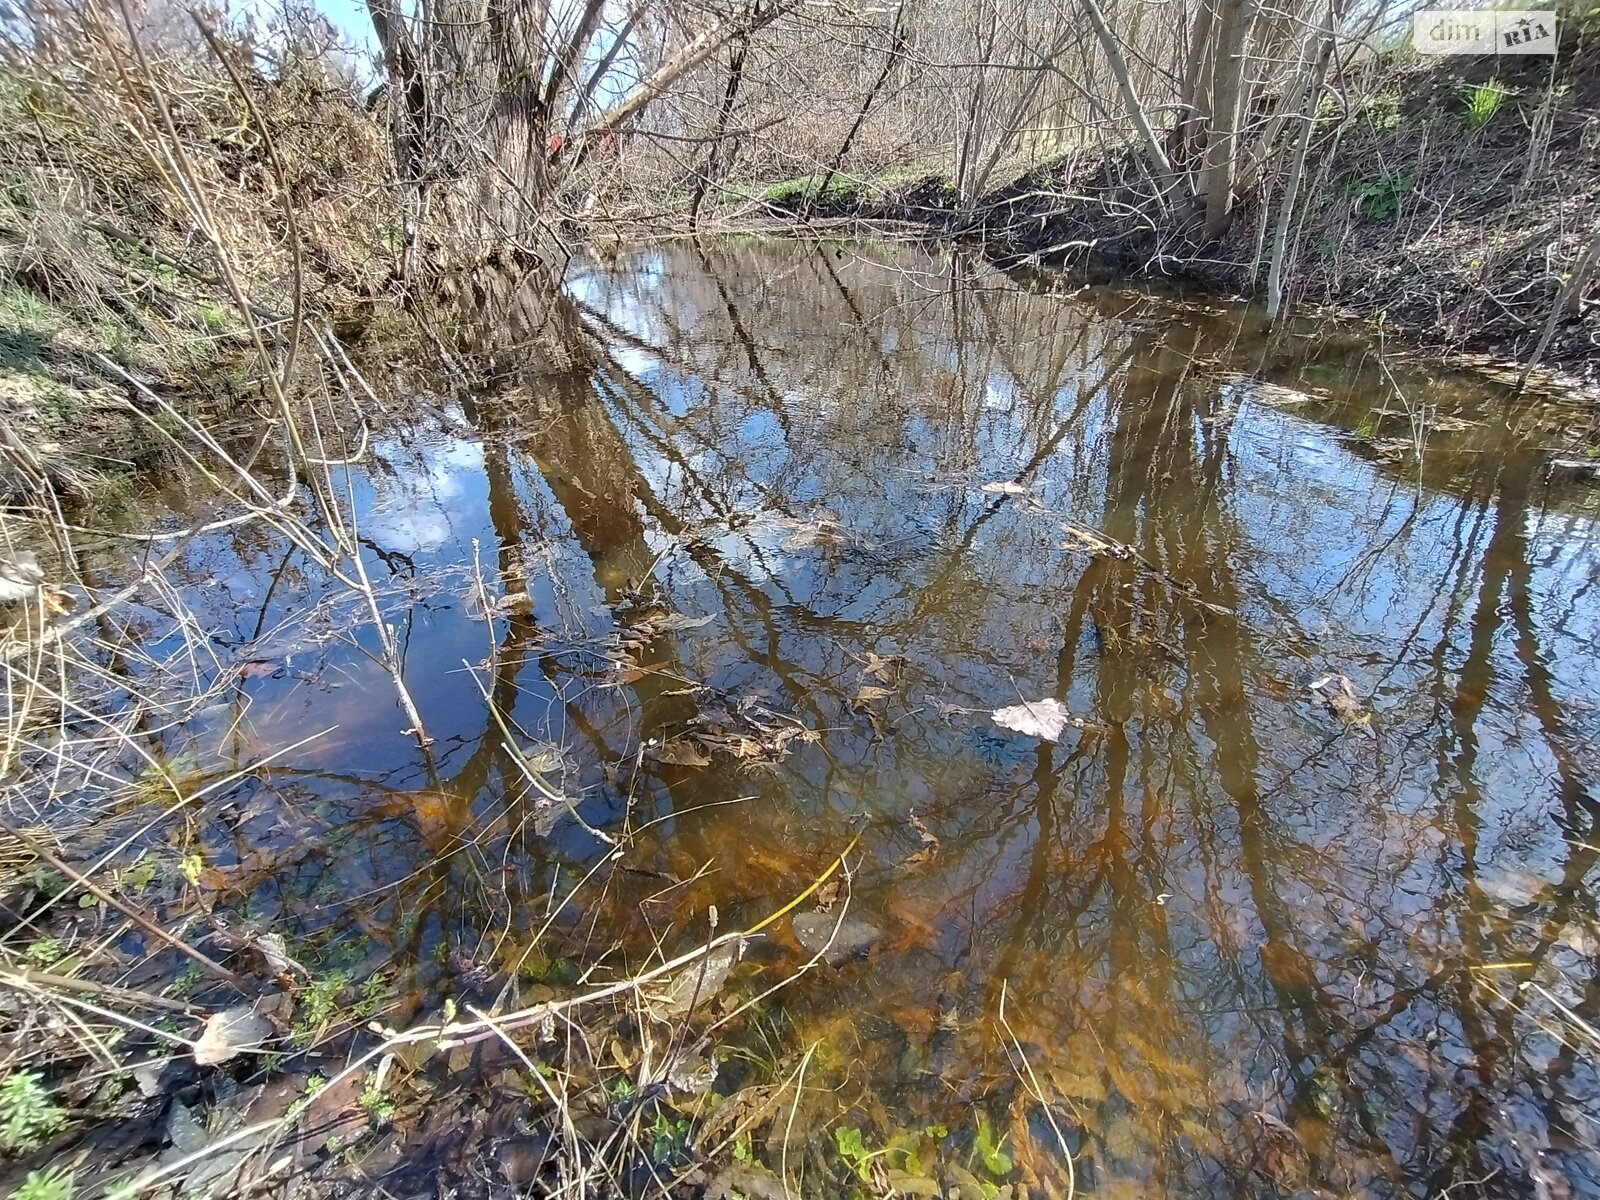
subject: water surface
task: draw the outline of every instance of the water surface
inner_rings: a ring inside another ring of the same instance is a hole
[[[880,1147],[901,1131],[948,1126],[947,1154],[962,1161],[980,1116],[1011,1140],[1014,1182],[1063,1191],[1059,1154],[1035,1085],[1066,1134],[1084,1194],[1175,1197],[1321,1189],[1333,1195],[1596,1195],[1600,1079],[1550,997],[1593,1021],[1600,1007],[1596,976],[1596,559],[1592,494],[1544,469],[1568,413],[1518,406],[1486,384],[1415,367],[1364,335],[1301,328],[1268,338],[1252,318],[1219,306],[1009,278],[948,255],[866,246],[739,242],[650,248],[575,271],[571,295],[601,348],[592,371],[554,379],[523,369],[418,396],[445,413],[431,430],[381,434],[353,479],[361,526],[432,745],[420,751],[362,639],[360,610],[270,537],[224,531],[193,549],[184,566],[233,692],[186,752],[236,763],[275,753],[246,789],[206,807],[197,838],[216,900],[269,922],[309,955],[388,975],[420,1011],[484,968],[559,982],[599,961],[601,979],[704,941],[713,904],[725,931],[780,908],[858,837],[836,906],[882,931],[864,958],[807,972],[736,1036],[819,1052],[801,1120],[822,1147],[842,1121]],[[808,958],[783,921],[736,968],[730,989],[751,996]],[[627,841],[621,855],[528,787],[484,695],[515,719],[517,752],[575,797],[584,823]],[[1051,697],[1078,719],[1054,745],[997,727],[991,709]],[[1308,1149],[1306,1172],[1271,1184],[1260,1164],[1258,1111],[1290,1125]],[[1342,717],[1320,701],[1343,676],[1357,701]],[[717,1084],[730,1091],[751,1068],[739,1058]]]

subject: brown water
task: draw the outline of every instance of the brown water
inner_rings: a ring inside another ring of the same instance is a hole
[[[487,968],[568,983],[581,966],[606,979],[704,941],[710,904],[725,930],[751,924],[804,889],[858,834],[843,906],[882,932],[864,958],[811,971],[733,1031],[721,1091],[815,1044],[799,1126],[825,1148],[837,1123],[860,1128],[869,1149],[935,1124],[950,1138],[914,1137],[925,1172],[940,1153],[963,1163],[980,1117],[1009,1138],[1010,1182],[1065,1191],[1059,1145],[1015,1055],[1019,1046],[1074,1155],[1078,1191],[1102,1196],[1268,1195],[1257,1111],[1286,1122],[1306,1145],[1308,1170],[1279,1172],[1282,1192],[1315,1186],[1336,1195],[1600,1195],[1597,1064],[1551,1000],[1598,1015],[1596,562],[1594,493],[1544,471],[1566,412],[1515,406],[1487,385],[1382,362],[1368,338],[1306,329],[1269,338],[1235,310],[1012,278],[913,250],[736,242],[645,250],[575,272],[571,291],[604,347],[592,373],[556,380],[516,374],[450,395],[437,430],[380,436],[354,486],[362,525],[433,746],[418,751],[382,674],[359,649],[359,610],[264,534],[221,532],[188,556],[194,605],[239,684],[208,726],[169,751],[242,764],[321,732],[203,811],[197,836],[214,902],[267,921],[317,964],[384,974],[420,1010]],[[620,855],[525,787],[479,687],[515,717],[523,749],[573,796],[586,823],[629,841]],[[805,960],[784,920],[736,968],[729,991],[751,996]],[[991,709],[1055,697],[1081,722],[1053,745],[998,727]],[[1357,698],[1348,724],[1311,694],[1311,683],[1342,674]],[[473,562],[491,595],[527,595],[528,614],[483,620]],[[591,870],[534,951],[534,933]]]

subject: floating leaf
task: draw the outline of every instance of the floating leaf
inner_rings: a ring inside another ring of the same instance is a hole
[[[1068,725],[1079,725],[1059,700],[1048,698],[993,710],[992,718],[1000,727],[1054,743]]]
[[[1029,490],[1025,485],[1012,481],[993,481],[982,485],[980,490],[986,493],[1013,496],[1026,494]]]
[[[494,606],[495,613],[501,615],[524,617],[532,614],[534,610],[533,598],[525,592],[513,592],[502,596],[495,601]]]
[[[707,626],[717,619],[717,615],[713,613],[696,618],[692,618],[680,613],[671,613],[661,618],[655,622],[655,629],[659,632],[673,632],[701,628]]]

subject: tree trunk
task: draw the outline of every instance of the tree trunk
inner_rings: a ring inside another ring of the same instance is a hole
[[[1151,169],[1159,188],[1164,188],[1172,173],[1171,165],[1150,123],[1147,112],[1134,87],[1125,58],[1096,0],[1080,0],[1081,5],[1100,41],[1123,102],[1150,159]],[[1165,209],[1164,192],[1158,192],[1158,198]]]
[[[1250,32],[1256,12],[1253,0],[1219,0],[1214,57],[1212,119],[1207,139],[1204,180],[1205,208],[1205,235],[1208,241],[1218,240],[1226,233],[1232,215],[1239,142],[1240,111]]]
[[[1209,121],[1210,69],[1213,57],[1212,34],[1215,24],[1215,13],[1212,0],[1204,0],[1193,24],[1179,99],[1180,114],[1171,134],[1169,158],[1179,169],[1189,172]]]
[[[1314,130],[1317,109],[1333,51],[1336,20],[1336,5],[1330,1],[1317,53],[1313,80],[1306,94],[1305,109],[1294,158],[1284,193],[1275,231],[1268,281],[1267,316],[1270,321],[1276,321],[1282,309],[1285,270],[1287,266],[1289,234],[1296,212],[1310,145]]]

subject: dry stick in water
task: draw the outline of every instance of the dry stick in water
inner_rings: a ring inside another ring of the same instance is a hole
[[[195,1005],[146,992],[25,968],[12,972],[0,972],[0,984],[23,990],[76,992],[139,1007],[153,1008],[198,1017],[204,1016],[206,1011]]]
[[[0,817],[0,830],[15,838],[29,850],[74,884],[121,913],[140,928],[189,957],[209,972],[247,996],[251,990],[241,977],[181,940],[132,907],[126,905],[60,859],[29,834]]]

